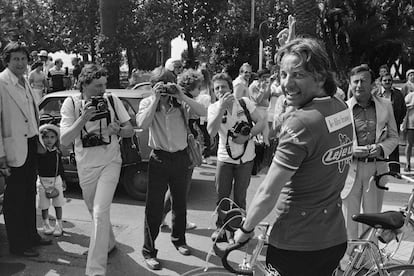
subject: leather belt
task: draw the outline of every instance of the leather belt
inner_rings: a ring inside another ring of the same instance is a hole
[[[387,160],[384,160],[373,157],[359,157],[361,158],[356,158],[357,160],[358,161],[366,163],[371,162],[376,162],[374,161],[383,162]]]

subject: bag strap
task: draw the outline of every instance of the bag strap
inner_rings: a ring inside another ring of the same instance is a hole
[[[192,134],[192,133],[189,127],[187,117],[185,114],[185,111],[183,106],[181,105],[179,109],[180,109],[181,114],[184,120],[184,124],[185,124],[187,130],[187,134]]]
[[[119,121],[119,118],[115,108],[115,104],[111,93],[108,93],[107,96],[109,102],[114,111],[115,118]]]
[[[55,176],[54,178],[53,187],[55,187],[56,180],[58,173],[59,159],[59,155],[57,149],[56,152],[56,167]],[[46,191],[46,188],[43,183],[40,175],[39,177],[40,183]]]
[[[230,146],[229,142],[230,130],[228,130],[226,140],[226,150],[230,158],[234,159],[232,160],[237,160],[241,158],[245,153],[249,141],[248,140],[242,145],[244,145],[242,153],[239,156],[235,157],[232,155]],[[247,108],[245,101],[241,98],[239,99],[239,103],[243,109],[244,112],[247,118],[248,122],[251,128],[253,125],[252,120],[250,114],[250,113]]]
[[[250,126],[251,127],[253,127],[253,124],[251,116],[249,110],[248,110],[245,102],[241,97],[239,100],[239,103],[243,109],[244,112]]]

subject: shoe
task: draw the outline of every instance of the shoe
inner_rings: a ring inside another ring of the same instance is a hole
[[[34,246],[47,246],[52,244],[52,240],[41,237],[40,239],[34,242]]]
[[[168,229],[169,227],[169,225],[165,222],[167,221],[163,220],[160,226],[161,229]]]
[[[155,258],[147,258],[146,257],[145,262],[148,268],[150,268],[152,270],[159,270],[161,269],[161,265],[157,258],[153,257]]]
[[[226,234],[224,230],[220,232],[220,230],[218,229],[216,229],[211,236],[212,241],[215,242],[227,242],[227,238]]]
[[[53,230],[49,223],[44,223],[43,230],[44,234],[49,235],[53,234],[54,231]]]
[[[19,252],[17,252],[11,251],[11,254],[24,257],[38,257],[40,255],[39,252],[32,248],[29,248],[23,251]]]
[[[187,222],[186,226],[186,230],[192,230],[198,227],[197,226],[196,224],[191,222]]]
[[[407,164],[404,169],[405,172],[410,172],[411,170],[410,165]]]
[[[185,245],[182,245],[176,246],[177,251],[181,254],[185,256],[191,255],[191,251],[189,247],[188,246],[184,244]]]
[[[62,227],[58,224],[57,225],[56,223],[55,228],[53,232],[53,236],[58,237],[62,236],[63,232],[63,231]]]

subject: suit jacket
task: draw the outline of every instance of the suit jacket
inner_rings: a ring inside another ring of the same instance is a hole
[[[372,98],[375,104],[376,116],[376,138],[375,143],[382,147],[385,158],[389,156],[393,151],[398,144],[399,138],[393,110],[391,103],[388,99],[381,98],[376,95],[372,95]],[[354,160],[351,165],[346,182],[345,181],[345,186],[341,194],[341,198],[345,199],[351,190],[354,183],[356,172],[356,160]],[[357,103],[356,99],[353,97],[346,102],[348,106],[353,118],[353,108]],[[383,162],[376,163],[378,173],[384,172],[386,168]],[[354,121],[353,119],[354,139],[353,144],[354,148],[358,145]]]
[[[399,127],[402,123],[406,114],[407,110],[403,95],[401,92],[394,88],[392,88],[391,91],[391,101],[393,109],[393,111],[397,126],[397,130]],[[376,95],[379,95],[380,91],[381,88],[377,88],[372,92]]]
[[[23,165],[26,159],[28,151],[28,144],[27,142],[29,130],[29,120],[31,115],[28,110],[24,108],[24,104],[16,94],[15,87],[10,76],[11,72],[7,69],[6,69],[0,73],[0,157],[6,156],[8,166],[15,167],[19,167]],[[39,125],[39,111],[35,101],[33,101],[37,125],[37,128]],[[35,96],[27,80],[25,80],[25,84],[28,88],[34,100]]]

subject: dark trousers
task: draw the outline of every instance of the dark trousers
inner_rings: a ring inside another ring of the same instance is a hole
[[[144,258],[156,257],[157,251],[155,248],[155,241],[158,235],[161,222],[163,217],[164,205],[164,198],[168,187],[171,193],[172,207],[172,229],[171,238],[174,245],[177,246],[186,244],[185,236],[186,224],[186,217],[187,185],[186,181],[188,169],[190,162],[186,149],[182,151],[171,153],[159,150],[153,150],[149,159],[148,174],[148,183],[146,199],[144,238],[144,243],[142,251]]]
[[[342,243],[342,244],[325,249],[314,251],[293,251],[280,249],[269,245],[267,250],[266,261],[267,270],[270,272],[275,271],[279,272],[281,276],[331,276],[333,272],[339,264],[339,262],[345,253],[347,247],[347,243]],[[279,275],[275,273],[269,275]]]
[[[399,162],[399,147],[397,144],[397,146],[394,150],[389,156],[389,161],[394,161]],[[390,171],[396,172],[400,173],[400,166],[401,165],[392,163],[390,164],[389,165]]]
[[[20,167],[11,167],[11,175],[6,178],[6,188],[4,196],[4,217],[10,252],[18,253],[32,247],[40,238],[36,226],[36,208],[35,204],[36,198],[36,164],[37,136],[28,139],[28,152],[25,163]]]
[[[164,212],[163,219],[164,220],[166,215],[171,211],[171,201],[172,203],[171,197],[171,193],[169,189],[168,189],[165,196],[164,208]],[[187,173],[186,182],[186,186],[187,200],[191,189],[191,185],[192,175],[194,170],[192,167],[191,169],[188,169]]]

